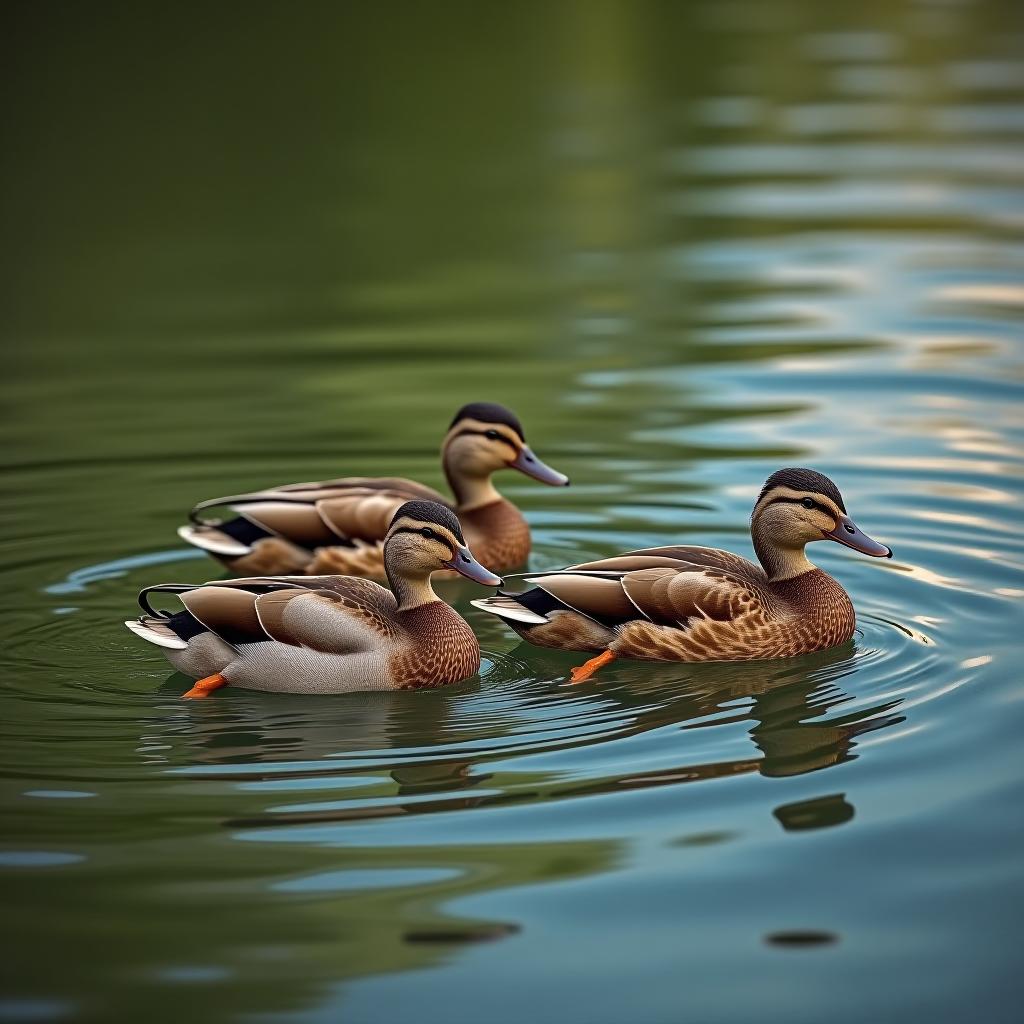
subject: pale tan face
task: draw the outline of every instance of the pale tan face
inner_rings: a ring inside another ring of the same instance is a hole
[[[519,456],[525,445],[512,428],[504,424],[468,419],[462,419],[447,434],[442,445],[443,458],[450,471],[467,478],[489,476],[498,470],[509,467]]]
[[[783,486],[773,488],[759,500],[752,514],[752,527],[777,546],[783,548],[801,548],[808,543],[829,538],[824,535],[836,530],[843,517],[843,513],[830,498],[818,492],[796,490]]]
[[[407,576],[425,576],[444,567],[456,557],[462,545],[450,530],[439,524],[403,516],[392,524],[384,541],[388,554]]]

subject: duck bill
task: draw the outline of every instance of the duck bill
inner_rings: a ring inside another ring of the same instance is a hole
[[[569,484],[569,478],[546,464],[537,457],[528,446],[523,445],[516,459],[509,463],[510,467],[518,470],[526,475],[551,486],[565,486]]]
[[[454,557],[449,561],[442,563],[445,567],[452,569],[469,579],[488,587],[498,587],[503,585],[503,579],[493,573],[477,561],[467,546],[462,546],[457,551]]]
[[[842,516],[833,531],[823,533],[825,537],[869,556],[891,558],[893,553],[890,548],[876,541],[861,531],[849,517]]]

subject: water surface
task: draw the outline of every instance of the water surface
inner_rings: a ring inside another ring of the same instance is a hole
[[[1021,652],[1024,315],[1024,30],[1012,5],[996,3],[770,3],[508,5],[504,7],[252,8],[240,22],[226,7],[202,14],[26,9],[5,41],[3,329],[7,358],[0,546],[5,672],[0,872],[7,937],[0,1020],[712,1022],[1017,1019],[1022,868]],[[228,690],[201,704],[178,699],[188,683],[122,628],[142,584],[209,579],[217,570],[173,534],[192,500],[292,480],[381,472],[441,483],[436,446],[456,406],[480,398],[514,406],[537,453],[574,478],[564,493],[515,477],[500,481],[535,529],[535,569],[668,542],[715,544],[749,555],[748,512],[764,478],[781,465],[812,465],[836,479],[857,522],[897,552],[882,563],[824,543],[812,555],[852,593],[860,622],[851,645],[789,662],[698,666],[615,663],[585,686],[565,683],[577,656],[529,648],[469,604],[479,587],[445,591],[478,630],[486,658],[479,678],[436,692],[301,698]]]

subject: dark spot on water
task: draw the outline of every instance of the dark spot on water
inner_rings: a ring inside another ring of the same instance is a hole
[[[714,845],[729,841],[737,837],[738,833],[731,831],[708,831],[695,833],[677,838],[671,841],[671,846],[690,847],[696,847]]]
[[[464,944],[494,941],[518,933],[521,927],[514,924],[493,924],[495,925],[439,927],[435,928],[414,929],[406,932],[403,937],[406,942],[414,944]]]
[[[831,945],[838,942],[839,936],[831,932],[812,930],[802,930],[798,929],[771,933],[765,936],[765,940],[768,944],[792,948]]]
[[[773,814],[786,831],[803,831],[840,825],[852,820],[855,814],[855,809],[845,798],[845,794],[839,793],[803,801],[782,805],[773,810]]]

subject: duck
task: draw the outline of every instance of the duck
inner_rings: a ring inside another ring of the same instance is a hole
[[[501,586],[502,580],[474,558],[457,518],[446,505],[416,499],[401,505],[393,516],[383,542],[384,567],[392,589],[367,579],[337,575],[242,578],[195,584],[159,584],[144,588],[138,599],[144,614],[124,624],[132,633],[160,648],[174,668],[198,681],[183,697],[200,700],[223,686],[294,693],[334,694],[359,690],[390,690],[432,688],[463,680],[480,670],[480,647],[474,632],[460,614],[433,593],[431,575],[447,568],[485,586]],[[175,593],[184,608],[176,613],[154,610],[149,600],[152,593]]]
[[[811,542],[830,540],[872,557],[892,557],[892,549],[868,537],[851,519],[837,485],[822,473],[806,468],[783,468],[769,475],[754,505],[749,528],[758,564],[728,551],[698,546],[666,546],[641,549],[548,572],[528,574],[530,588],[518,593],[499,589],[497,595],[471,602],[475,607],[500,618],[526,641],[542,647],[601,652],[570,672],[573,682],[584,681],[616,658],[681,662],[721,662],[787,658],[834,647],[851,640],[855,626],[854,604],[838,582],[808,560],[805,549]]]
[[[567,486],[570,478],[546,464],[528,447],[520,420],[510,409],[493,402],[472,402],[458,409],[441,444],[441,461],[454,501],[418,482],[398,477],[352,477],[287,485],[202,501],[192,508],[188,523],[177,530],[183,540],[209,553],[234,573],[243,575],[342,574],[381,580],[386,578],[382,542],[396,509],[408,500],[426,500],[445,505],[458,515],[472,548],[483,563],[504,571],[524,565],[531,548],[530,528],[521,512],[493,486],[492,475],[509,467],[549,486]],[[202,510],[229,506],[237,515],[225,521],[202,519]]]

